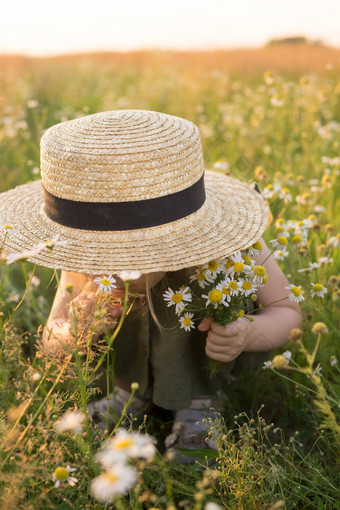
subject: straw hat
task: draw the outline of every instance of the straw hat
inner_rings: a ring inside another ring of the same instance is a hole
[[[29,250],[28,260],[39,265],[88,274],[106,274],[128,269],[149,273],[156,271],[171,271],[202,264],[210,260],[223,258],[238,250],[246,248],[258,240],[268,224],[268,208],[262,196],[249,185],[216,172],[204,171],[204,165],[199,130],[194,124],[181,118],[152,111],[136,110],[119,110],[99,113],[60,123],[46,130],[41,140],[41,180],[22,185],[0,195],[0,224],[14,226],[12,230],[1,229],[0,243],[6,235],[4,248],[7,254]],[[43,244],[50,239],[57,239],[52,250]]]

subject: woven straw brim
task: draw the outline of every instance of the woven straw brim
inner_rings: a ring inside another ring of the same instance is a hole
[[[262,196],[247,184],[215,172],[205,171],[206,202],[199,210],[187,217],[165,225],[133,231],[107,232],[82,230],[65,227],[50,220],[43,211],[44,197],[41,181],[32,182],[0,194],[0,225],[11,224],[15,230],[8,231],[4,248],[7,254],[33,249],[36,245],[60,235],[59,241],[67,241],[66,245],[55,246],[52,251],[45,247],[40,253],[30,257],[29,261],[43,266],[88,274],[114,274],[123,270],[138,270],[144,273],[159,271],[173,271],[188,267],[197,266],[214,259],[222,259],[241,249],[245,249],[258,240],[268,224],[269,214],[268,206]],[[2,242],[5,229],[1,228]]]

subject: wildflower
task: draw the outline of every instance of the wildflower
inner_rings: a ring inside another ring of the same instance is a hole
[[[292,200],[292,196],[290,190],[287,188],[282,188],[280,193],[279,196],[281,198],[286,202],[291,202]]]
[[[135,432],[129,432],[124,429],[118,429],[113,438],[108,441],[105,446],[104,449],[96,454],[96,460],[107,469],[112,468],[115,464],[124,462],[129,458],[140,458],[151,459],[156,454],[155,439],[148,435]]]
[[[250,281],[246,279],[244,279],[239,287],[240,291],[242,295],[247,296],[256,292],[256,287],[253,282]]]
[[[323,284],[318,283],[314,284],[315,283],[311,283],[312,288],[310,292],[312,297],[314,298],[316,296],[323,298],[327,292],[327,288],[322,285]]]
[[[290,285],[285,287],[285,289],[289,290],[289,296],[288,296],[290,300],[298,303],[303,300],[304,300],[304,295],[303,297],[301,286],[295,286],[294,284],[290,284]]]
[[[222,510],[222,507],[219,505],[213,502],[210,502],[205,505],[204,510]]]
[[[318,363],[314,370],[312,375],[319,375],[322,369],[321,365],[322,364]]]
[[[54,472],[53,475],[53,479],[55,488],[57,488],[60,486],[61,482],[67,482],[70,486],[74,486],[78,481],[78,479],[72,476],[69,474],[77,470],[74,468],[71,468],[68,464],[65,469],[65,467],[57,467]]]
[[[202,295],[202,299],[203,298],[207,299],[206,304],[206,308],[209,304],[213,305],[216,310],[220,304],[222,304],[227,307],[230,305],[226,302],[226,294],[222,292],[222,290],[215,288],[208,293],[208,295]]]
[[[14,252],[6,256],[6,261],[7,265],[9,265],[15,262],[25,260],[40,253],[45,246],[46,245],[39,244],[34,248],[30,250],[25,250],[21,252]]]
[[[32,379],[34,382],[38,382],[41,378],[41,374],[40,374],[37,372],[36,372],[32,375]]]
[[[271,97],[270,101],[273,107],[279,107],[283,106],[283,102],[279,94],[275,94]]]
[[[138,391],[139,387],[139,383],[137,382],[132,382],[130,388],[131,386],[131,391],[135,392]]]
[[[309,263],[309,267],[307,268],[302,268],[297,270],[298,272],[302,272],[311,271],[314,269],[318,269],[320,266],[320,264],[318,263]]]
[[[277,250],[273,253],[273,257],[277,260],[283,260],[289,255],[288,251],[284,249],[285,250]]]
[[[327,209],[323,206],[317,205],[315,205],[313,209],[316,213],[321,213],[325,211]]]
[[[62,433],[66,431],[72,431],[76,433],[81,433],[83,428],[83,424],[85,417],[82,412],[78,410],[70,411],[65,413],[62,417],[55,425],[57,433]]]
[[[208,262],[208,264],[203,267],[211,278],[215,279],[219,270],[219,263],[215,260],[211,260],[213,261]]]
[[[325,323],[321,322],[316,322],[312,327],[311,331],[315,334],[328,334],[329,332],[328,328]]]
[[[270,241],[273,247],[281,248],[282,249],[286,249],[288,242],[287,237],[283,236],[279,236],[279,237]]]
[[[229,166],[229,163],[221,161],[219,161],[214,163],[213,168],[223,170],[225,171],[228,170]]]
[[[208,283],[213,283],[213,278],[209,277],[206,273],[206,272],[207,271],[202,268],[197,268],[197,269],[196,273],[190,276],[190,282],[195,281],[197,281],[198,285],[202,288],[206,288],[204,287],[210,284]]]
[[[285,351],[283,354],[277,355],[273,357],[272,364],[273,368],[280,370],[281,369],[289,365],[289,361],[291,358],[291,352],[289,351]]]
[[[38,100],[30,99],[32,100],[28,100],[26,104],[28,108],[36,108],[39,104]]]
[[[116,496],[125,494],[137,481],[137,470],[123,464],[118,464],[107,471],[91,480],[91,492],[94,498],[103,503],[111,503]]]
[[[263,266],[259,265],[254,267],[254,283],[257,285],[262,285],[264,282],[266,275],[266,270]]]
[[[290,331],[289,336],[289,340],[292,341],[297,341],[301,339],[303,335],[303,333],[301,329],[299,328],[294,328]]]
[[[126,281],[136,280],[140,278],[143,275],[138,271],[121,271],[123,272],[119,272],[117,275],[120,279],[121,280],[125,282]]]
[[[176,314],[180,314],[184,310],[185,306],[185,302],[192,302],[192,296],[189,287],[182,287],[175,293],[170,287],[163,295],[163,297],[166,302],[168,307],[175,305],[175,310]]]
[[[335,235],[337,236],[332,236],[328,239],[327,244],[327,246],[329,246],[333,248],[337,248],[339,246],[340,240],[340,234]]]
[[[192,319],[194,315],[193,313],[186,313],[180,318],[180,322],[181,326],[180,327],[186,331],[190,331],[191,329],[195,329],[195,327],[194,323]]]
[[[244,273],[249,273],[251,270],[251,265],[249,265],[245,264],[245,262],[241,252],[237,252],[232,255],[231,255],[229,260],[233,261],[235,263],[227,270],[226,274],[231,276],[234,277],[236,273],[237,274]]]
[[[50,250],[54,250],[52,249],[56,246],[64,246],[69,242],[67,241],[59,241],[60,235],[61,234],[57,234],[53,239],[47,240],[43,243],[40,243],[38,246],[43,248],[44,247],[48,248]]]
[[[337,356],[332,355],[331,357],[330,355],[330,359],[329,362],[331,366],[335,366],[338,362],[337,358],[335,357]]]
[[[216,289],[220,290],[221,291],[227,296],[235,296],[239,294],[243,281],[241,280],[237,280],[227,277],[226,279],[221,282],[217,285],[216,284]],[[230,301],[230,298],[228,298],[228,301]]]
[[[9,224],[5,224],[4,226],[3,224],[3,228],[6,232],[7,233],[11,232],[15,232],[16,230],[13,226]]]
[[[111,275],[107,276],[99,277],[94,278],[94,282],[99,285],[100,290],[104,292],[109,292],[113,289],[118,288],[115,284],[116,282],[115,278]]]
[[[302,242],[302,238],[301,236],[297,234],[298,235],[294,235],[291,240],[292,243],[295,248],[299,248],[301,246]]]

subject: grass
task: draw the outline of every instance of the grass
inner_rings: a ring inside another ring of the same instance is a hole
[[[340,111],[339,62],[340,51],[332,48],[279,46],[253,50],[202,52],[151,52],[86,54],[37,59],[18,56],[0,56],[0,192],[39,177],[39,142],[44,130],[55,123],[100,111],[125,108],[157,110],[193,120],[201,130],[206,168],[219,168],[247,182],[256,181],[270,203],[273,219],[265,235],[267,242],[279,235],[281,227],[289,228],[292,240],[296,221],[309,220],[308,239],[298,247],[289,242],[289,256],[279,262],[290,281],[304,289],[302,338],[288,343],[279,352],[289,349],[293,355],[288,369],[251,370],[233,381],[225,391],[227,398],[223,413],[210,423],[211,435],[217,434],[218,448],[216,463],[208,465],[203,455],[200,465],[182,466],[160,455],[149,462],[135,460],[140,482],[126,495],[116,499],[114,509],[168,508],[202,509],[209,501],[231,509],[337,509],[339,499],[339,374],[338,317],[339,295],[339,115]],[[26,262],[0,267],[0,420],[1,449],[0,500],[6,508],[41,509],[106,508],[89,495],[90,480],[100,472],[92,456],[104,440],[98,431],[89,442],[89,433],[56,435],[54,424],[68,408],[80,407],[90,389],[77,386],[76,365],[50,361],[37,347],[42,325],[46,322],[56,288],[55,273],[47,268],[34,268],[36,277],[18,308],[34,266]],[[140,429],[156,436],[160,446],[171,428],[171,415],[159,409]],[[77,486],[54,489],[52,474],[57,466],[68,464],[76,468]],[[321,284],[328,289],[324,299],[310,296],[311,282]],[[321,320],[330,331],[320,337],[312,332],[313,325]],[[318,263],[320,267],[305,271],[310,263]],[[319,339],[315,359],[310,358]]]

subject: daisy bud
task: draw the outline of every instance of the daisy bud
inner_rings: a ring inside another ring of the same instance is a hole
[[[302,338],[303,334],[302,330],[299,328],[295,328],[290,331],[289,338],[290,341],[294,341],[294,342],[299,340]]]
[[[272,362],[274,367],[275,368],[279,370],[283,368],[288,365],[289,362],[285,356],[281,355],[277,355],[273,358]]]
[[[315,334],[328,334],[329,332],[328,328],[325,323],[321,322],[316,322],[312,327],[311,331]]]
[[[135,392],[138,391],[139,387],[139,383],[137,382],[133,382],[131,385],[131,391]]]
[[[255,302],[257,299],[257,298],[256,294],[251,294],[250,299],[251,297],[251,300]]]

